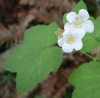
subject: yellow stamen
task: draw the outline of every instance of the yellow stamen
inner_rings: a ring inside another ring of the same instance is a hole
[[[82,20],[78,18],[74,21],[74,24],[75,28],[81,28],[82,26],[83,20]]]
[[[69,44],[73,44],[75,41],[75,37],[71,35],[69,35],[66,40],[67,43]]]
[[[62,38],[63,36],[63,32],[65,31],[59,28],[56,32],[55,32],[58,37],[58,38]]]

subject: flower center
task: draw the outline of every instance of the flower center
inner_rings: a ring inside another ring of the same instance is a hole
[[[75,41],[75,37],[71,35],[69,35],[66,40],[67,43],[69,44],[73,44]]]
[[[82,26],[83,20],[82,20],[78,18],[74,21],[74,24],[75,28],[81,28]]]

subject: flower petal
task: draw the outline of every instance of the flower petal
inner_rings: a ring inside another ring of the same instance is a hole
[[[79,11],[78,17],[79,19],[86,20],[89,18],[89,13],[86,11],[88,10],[82,9]]]
[[[61,48],[62,47],[65,41],[64,38],[59,38],[58,40],[58,44]]]
[[[67,38],[65,37],[68,36],[70,33],[70,28],[69,30],[65,30],[63,33],[63,38]]]
[[[83,46],[83,44],[81,40],[77,40],[73,45],[74,45],[74,49],[77,50],[81,50]]]
[[[69,53],[73,51],[73,45],[65,43],[64,44],[62,47],[62,49],[65,53]]]
[[[75,29],[74,28],[73,24],[69,23],[70,22],[67,22],[64,27],[65,32],[64,30],[63,35],[63,37],[69,35],[71,30]]]
[[[67,22],[64,26],[64,30],[68,30],[67,31],[71,29],[73,26],[71,23]]]
[[[92,33],[94,30],[94,25],[92,21],[90,20],[88,20],[84,22],[82,26],[83,30],[84,28],[86,32]]]
[[[73,36],[75,36],[76,39],[82,39],[85,35],[85,30],[81,28],[78,28],[71,31],[71,32]]]
[[[77,18],[77,14],[75,12],[72,12],[68,13],[66,17],[67,19],[70,23],[75,22],[73,21]]]

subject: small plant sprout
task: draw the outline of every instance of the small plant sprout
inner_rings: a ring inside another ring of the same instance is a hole
[[[59,39],[58,40],[58,44],[61,48],[62,46],[62,50],[67,53],[69,53],[73,51],[75,48],[75,50],[79,50],[82,49],[83,44],[82,41],[81,41],[85,34],[85,31],[82,29],[77,29],[73,30],[66,31],[63,33],[63,37]],[[81,32],[81,33],[80,34],[80,32]]]
[[[94,25],[92,21],[87,19],[89,19],[89,13],[86,11],[88,10],[82,9],[80,10],[79,11],[78,15],[74,12],[72,12],[68,13],[66,17],[68,21],[65,25],[64,28],[66,30],[70,29],[71,28],[75,28],[73,29],[77,28],[81,28],[85,30],[85,32],[87,32],[92,33],[94,29]]]

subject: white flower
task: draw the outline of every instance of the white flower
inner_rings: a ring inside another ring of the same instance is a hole
[[[68,13],[66,17],[68,21],[65,25],[64,28],[64,30],[68,30],[74,28],[81,28],[85,30],[85,32],[92,33],[94,29],[94,25],[92,21],[91,20],[87,20],[89,19],[89,15],[87,11],[88,10],[83,9],[79,10],[78,16],[75,12],[72,12]]]
[[[81,50],[83,45],[82,41],[81,41],[85,34],[85,31],[82,29],[80,27],[79,29],[64,31],[63,36],[63,37],[58,39],[58,44],[61,48],[62,46],[62,49],[65,53],[69,53],[73,51],[74,49],[77,50]]]

